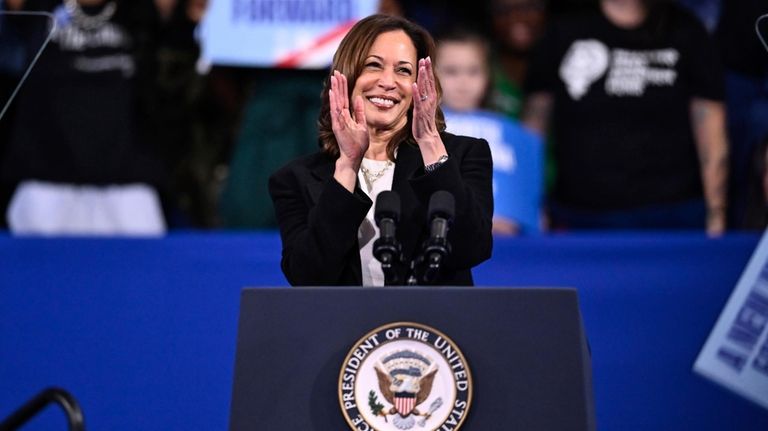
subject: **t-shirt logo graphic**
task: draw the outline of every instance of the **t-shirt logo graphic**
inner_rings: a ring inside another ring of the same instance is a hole
[[[644,95],[648,86],[667,87],[673,86],[677,77],[676,67],[680,56],[676,49],[669,48],[656,50],[636,51],[621,49],[614,49],[612,53],[612,65],[606,81],[606,93],[611,96],[632,96],[639,97]]]
[[[575,100],[581,99],[587,92],[592,84],[604,75],[609,65],[609,50],[602,42],[592,39],[587,40],[578,40],[573,43],[565,56],[560,68],[560,77],[565,82],[567,90],[571,97]]]
[[[72,53],[71,66],[75,71],[88,74],[96,74],[116,71],[121,72],[124,78],[130,78],[134,75],[136,66],[134,58],[129,52],[133,42],[126,29],[121,26],[109,21],[114,11],[106,10],[110,7],[105,5],[104,19],[96,26],[88,28],[82,28],[64,4],[53,10],[57,25],[53,34],[52,42],[59,45],[61,51]]]

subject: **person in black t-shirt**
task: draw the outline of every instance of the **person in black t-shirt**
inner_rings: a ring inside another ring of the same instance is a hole
[[[29,52],[35,52],[53,27],[51,42],[42,54],[16,100],[16,115],[1,173],[4,182],[18,184],[7,213],[10,229],[17,234],[158,234],[164,232],[165,226],[155,186],[162,181],[162,170],[139,126],[138,90],[142,69],[142,50],[147,46],[151,15],[155,5],[149,0],[16,0],[6,2],[11,8],[51,12],[56,23],[55,28],[46,20],[29,20],[19,28],[29,45]]]
[[[553,227],[567,228],[705,228],[713,236],[725,230],[725,194],[727,170],[727,144],[724,131],[723,78],[715,52],[702,25],[691,15],[678,6],[661,0],[601,0],[599,10],[553,23],[538,47],[525,88],[529,96],[523,121],[535,130],[551,133],[557,170],[550,211]]]

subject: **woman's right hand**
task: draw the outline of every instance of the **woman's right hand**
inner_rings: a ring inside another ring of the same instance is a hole
[[[334,177],[350,191],[354,190],[357,174],[364,155],[369,145],[369,134],[365,117],[362,97],[358,95],[354,101],[354,119],[349,108],[348,86],[346,76],[335,70],[331,78],[331,88],[329,92],[330,112],[333,132],[339,147],[340,156],[336,163],[336,172]]]

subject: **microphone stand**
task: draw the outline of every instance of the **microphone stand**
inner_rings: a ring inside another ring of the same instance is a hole
[[[375,217],[375,221],[380,230],[379,238],[373,243],[373,255],[381,264],[382,271],[385,278],[385,285],[396,285],[401,283],[398,274],[398,270],[403,262],[402,247],[397,239],[396,234],[397,224],[400,217],[400,199],[398,194],[393,191],[384,191],[376,197]]]
[[[423,254],[424,264],[426,265],[422,277],[424,284],[432,284],[436,278],[444,257],[450,253],[451,248],[446,236],[439,234],[439,232],[443,232],[447,233],[448,229],[448,220],[439,218],[433,222],[433,230],[430,239],[426,244]]]
[[[423,243],[421,253],[410,262],[409,275],[407,279],[408,285],[431,285],[436,280],[443,260],[451,251],[451,247],[447,237],[455,212],[454,196],[445,191],[437,191],[431,196],[429,209],[430,237]]]
[[[417,260],[423,260],[423,256],[421,255],[417,258],[410,261],[408,275],[406,283],[407,286],[417,286],[418,280],[415,274],[416,272],[416,264]]]
[[[374,248],[376,251],[376,258],[380,261],[382,270],[385,278],[385,285],[396,285],[400,283],[397,270],[396,265],[401,264],[402,259],[401,246],[396,240],[381,243],[379,238],[374,244]]]
[[[433,284],[439,272],[444,257],[450,253],[451,249],[450,244],[445,237],[440,237],[442,238],[424,241],[422,252],[410,261],[409,270],[406,285],[412,286],[419,285],[429,285]]]

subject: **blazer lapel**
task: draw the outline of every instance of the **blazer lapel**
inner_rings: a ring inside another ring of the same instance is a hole
[[[322,192],[324,183],[331,179],[333,175],[335,166],[335,161],[329,159],[328,161],[317,165],[310,170],[313,180],[307,182],[306,187],[310,200],[313,205],[317,204],[319,197]]]
[[[306,185],[307,193],[312,206],[316,205],[326,183],[331,180],[335,171],[335,159],[327,158],[329,159],[310,169],[311,177]],[[359,251],[356,247],[354,250],[350,250],[350,256],[349,260],[351,264],[350,269],[352,273],[351,277],[358,284],[362,284],[362,271]]]
[[[401,200],[401,221],[396,235],[402,246],[404,254],[408,260],[412,259],[421,241],[426,217],[426,209],[418,200],[409,183],[409,179],[413,177],[424,164],[418,147],[403,143],[398,149],[393,179],[392,190],[397,192]],[[312,205],[317,204],[325,183],[332,179],[335,167],[335,160],[328,159],[310,169],[310,177],[306,185],[307,193]],[[351,269],[358,283],[363,279],[359,254],[355,249],[356,259],[351,256],[352,260]]]
[[[398,227],[397,236],[403,248],[403,252],[407,259],[412,259],[421,240],[420,236],[423,231],[423,225],[426,218],[426,209],[418,200],[410,185],[409,181],[423,165],[423,160],[418,147],[408,144],[403,144],[399,146],[393,178],[392,190],[397,192],[401,200],[401,221]]]

